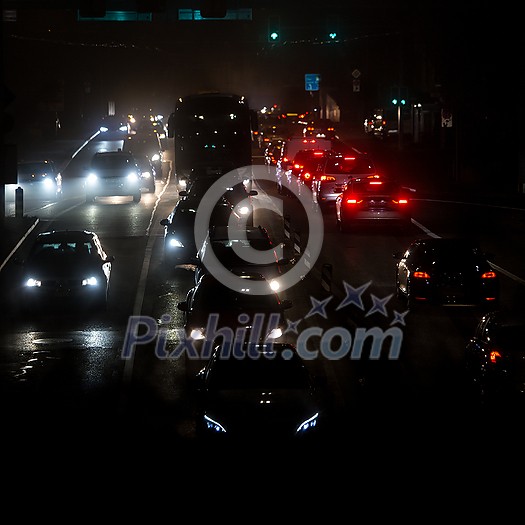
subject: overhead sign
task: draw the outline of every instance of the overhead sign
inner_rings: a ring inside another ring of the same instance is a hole
[[[320,78],[320,74],[305,74],[305,90],[308,91],[318,91],[319,89]]]

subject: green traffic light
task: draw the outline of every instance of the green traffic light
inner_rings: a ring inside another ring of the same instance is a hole
[[[398,101],[395,97],[393,100],[392,98],[392,104],[397,105]]]
[[[277,32],[274,32],[270,33],[270,38],[273,42],[274,41],[278,40],[279,34]]]
[[[332,40],[336,38],[337,34],[334,32],[333,32],[329,33],[330,40],[331,38]]]

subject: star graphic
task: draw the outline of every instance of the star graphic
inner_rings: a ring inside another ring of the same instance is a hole
[[[318,300],[311,296],[310,298],[313,306],[305,317],[305,319],[313,315],[318,314],[326,319],[327,315],[325,309],[327,303],[331,300],[333,296],[331,296],[321,301]]]
[[[291,332],[290,331],[296,334],[298,334],[298,326],[302,319],[299,319],[295,321],[291,321],[288,319],[286,319],[287,323],[287,326],[283,333]]]
[[[376,296],[374,294],[370,294],[371,298],[372,298],[373,304],[372,308],[367,312],[366,317],[376,312],[380,312],[383,316],[388,316],[388,314],[385,306],[388,301],[392,298],[393,294],[391,294],[382,299],[380,299]]]
[[[368,283],[364,284],[357,288],[355,288],[350,285],[344,280],[343,283],[345,290],[346,296],[341,303],[337,306],[336,311],[350,304],[354,304],[358,306],[362,310],[364,310],[364,307],[361,296],[368,287],[373,281],[369,281]]]
[[[394,318],[390,324],[391,325],[398,323],[402,324],[404,326],[406,325],[405,320],[406,319],[404,319],[408,312],[408,310],[402,313],[395,310],[394,311]]]

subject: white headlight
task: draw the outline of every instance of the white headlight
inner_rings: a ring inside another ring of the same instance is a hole
[[[205,329],[203,328],[195,328],[191,330],[190,334],[190,338],[196,340],[201,340],[205,338]]]
[[[220,433],[226,432],[226,429],[219,423],[213,419],[206,415],[204,415],[205,425],[208,430]]]
[[[312,429],[313,428],[317,425],[318,415],[320,414],[316,413],[314,415],[304,421],[297,427],[296,432],[296,433],[300,433],[305,432]]]
[[[136,172],[130,172],[127,177],[129,181],[134,181],[138,180],[138,177]]]
[[[87,278],[82,280],[82,286],[96,286],[98,283],[97,278],[93,276]]]
[[[174,238],[169,240],[169,245],[170,247],[183,248],[184,246],[182,242],[177,239]]]
[[[40,282],[42,281],[33,278],[29,278],[28,280],[27,278],[26,285],[28,287],[40,287],[42,283]]]
[[[154,154],[151,159],[151,160],[155,162],[156,161],[160,160],[160,155],[158,154]]]
[[[87,177],[86,181],[89,185],[90,184],[96,183],[98,178],[96,174],[92,172],[90,172]]]
[[[273,329],[272,329],[270,333],[268,334],[267,339],[277,339],[283,335],[282,329],[278,327]]]

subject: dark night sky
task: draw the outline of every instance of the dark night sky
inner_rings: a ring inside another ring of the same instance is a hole
[[[20,6],[43,6],[42,2],[6,0],[3,7],[18,6],[18,22],[3,23],[4,79],[15,95],[17,112],[45,105],[57,99],[65,103],[65,110],[77,118],[79,114],[104,113],[108,100],[115,100],[123,114],[132,108],[153,106],[160,112],[170,112],[177,97],[192,91],[213,89],[241,92],[256,106],[277,102],[285,105],[305,98],[304,73],[321,73],[325,87],[343,108],[356,103],[351,94],[352,71],[357,68],[363,73],[360,102],[363,112],[384,102],[392,85],[406,85],[413,97],[442,97],[446,104],[458,107],[478,120],[501,110],[496,93],[514,91],[513,77],[507,73],[511,54],[506,43],[509,36],[502,22],[508,15],[499,16],[488,1],[427,0],[423,1],[352,0],[344,3],[327,0],[311,11],[304,8],[304,2],[251,1],[231,0],[228,5],[253,7],[253,20],[248,22],[216,21],[182,22],[175,19],[177,5],[198,7],[198,2],[179,2],[167,0],[168,11],[154,16],[153,23],[76,22],[74,9],[53,9],[66,3],[58,0],[46,2],[47,9],[28,9]],[[266,36],[268,16],[279,14],[283,36],[279,45],[268,44]],[[340,36],[337,43],[326,43],[327,26],[335,18]]]

